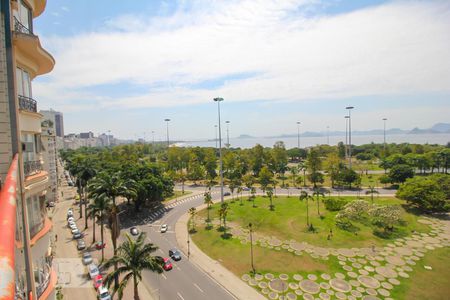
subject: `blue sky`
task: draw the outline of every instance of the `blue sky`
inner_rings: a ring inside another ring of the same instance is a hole
[[[437,122],[450,122],[450,4],[446,1],[322,1],[318,0],[178,1],[122,1],[48,0],[45,13],[35,20],[35,31],[39,34],[42,43],[55,57],[57,63],[53,72],[34,80],[34,95],[41,109],[52,108],[64,112],[66,133],[92,130],[95,134],[109,130],[120,138],[150,137],[152,130],[157,138],[165,135],[164,118],[171,118],[171,136],[176,139],[209,138],[214,137],[214,126],[217,122],[217,108],[212,99],[218,96],[225,97],[222,107],[223,120],[231,120],[231,135],[249,134],[258,136],[296,133],[296,121],[302,121],[302,131],[322,131],[329,125],[331,130],[345,130],[345,106],[354,105],[353,127],[356,131],[383,127],[381,118],[388,117],[388,128],[430,127]]]

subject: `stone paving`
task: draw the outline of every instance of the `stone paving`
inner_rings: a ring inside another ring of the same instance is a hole
[[[243,274],[242,279],[250,285],[256,288],[269,299],[350,299],[362,299],[366,300],[391,299],[391,290],[400,284],[403,278],[408,278],[413,266],[429,251],[438,248],[450,246],[450,222],[424,217],[417,221],[423,224],[430,225],[430,233],[416,233],[409,237],[399,238],[383,247],[365,248],[329,248],[317,247],[304,242],[298,242],[294,240],[281,240],[275,237],[268,237],[257,234],[253,235],[253,245],[268,248],[277,251],[287,251],[299,255],[307,254],[316,259],[328,260],[332,256],[336,257],[342,267],[342,271],[334,274],[322,274],[318,276],[310,273],[305,277],[297,273],[291,277],[286,274],[275,275],[270,273],[258,274],[253,278],[248,274]],[[239,227],[235,224],[230,223],[231,233],[244,244],[249,242],[248,230]]]

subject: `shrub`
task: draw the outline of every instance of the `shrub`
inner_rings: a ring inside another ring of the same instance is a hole
[[[388,231],[392,231],[394,226],[400,221],[402,211],[398,205],[392,205],[388,206],[376,206],[372,208],[369,212],[369,214],[372,219],[372,224],[379,227],[383,228],[385,232]]]
[[[327,210],[332,211],[339,211],[350,201],[343,198],[329,197],[331,198],[324,199],[323,201],[325,206]]]

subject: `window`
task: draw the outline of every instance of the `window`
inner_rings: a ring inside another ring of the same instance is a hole
[[[24,27],[31,33],[32,33],[32,13],[30,8],[21,0],[19,0],[18,3],[18,10],[14,12],[14,16],[21,24]]]
[[[20,68],[16,68],[17,92],[18,91],[18,96],[24,96],[30,98],[32,98],[31,86],[31,82],[29,73],[26,71]]]

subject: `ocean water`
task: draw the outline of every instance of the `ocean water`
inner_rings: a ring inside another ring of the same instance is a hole
[[[386,143],[400,143],[423,144],[435,144],[446,145],[450,140],[450,134],[398,134],[394,135],[386,135]],[[297,147],[297,137],[270,138],[262,137],[256,137],[254,138],[230,138],[230,143],[231,147],[250,148],[258,144],[260,144],[265,147],[271,147],[278,141],[284,141],[286,148],[290,148]],[[352,145],[359,145],[373,143],[383,143],[383,135],[352,135]],[[300,147],[305,147],[314,146],[320,144],[327,144],[327,136],[322,137],[300,137]],[[178,143],[179,146],[190,146],[194,147],[198,146],[203,147],[215,147],[217,143],[213,140],[194,141]],[[329,145],[336,145],[340,141],[345,142],[345,136],[329,136]],[[222,148],[226,142],[225,138],[222,143]]]

